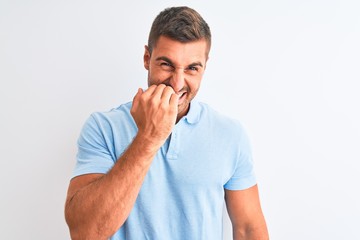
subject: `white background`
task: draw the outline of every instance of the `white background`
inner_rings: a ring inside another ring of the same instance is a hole
[[[359,173],[360,147],[360,83],[360,4],[357,0],[267,1],[162,1],[108,1],[0,0],[0,150],[1,156],[0,239],[70,239],[63,215],[63,208],[68,183],[75,161],[76,141],[83,123],[91,112],[108,110],[132,99],[138,87],[146,87],[146,72],[142,64],[143,47],[146,43],[151,22],[159,12],[167,6],[188,5],[198,10],[209,24],[213,35],[213,44],[206,72],[198,98],[231,117],[241,120],[248,131],[252,142],[263,209],[266,216],[271,238],[275,240],[318,240],[359,239],[360,213]],[[231,227],[226,215],[224,229],[225,239],[230,239]]]

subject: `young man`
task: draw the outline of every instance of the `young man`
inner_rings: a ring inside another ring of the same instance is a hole
[[[78,142],[79,148],[74,176],[70,183],[65,209],[65,213],[72,239],[154,239],[159,240],[222,239],[222,213],[224,197],[232,224],[234,239],[259,240],[268,239],[267,229],[260,205],[248,140],[240,124],[219,114],[206,105],[193,100],[199,88],[206,65],[211,44],[211,36],[209,26],[196,11],[187,7],[176,7],[163,10],[156,18],[153,23],[144,55],[144,65],[148,73],[148,90],[139,89],[132,101],[108,112],[92,114],[85,124]]]

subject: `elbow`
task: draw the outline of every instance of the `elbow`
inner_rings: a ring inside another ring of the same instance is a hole
[[[72,240],[106,240],[117,231],[109,228],[105,220],[103,224],[96,224],[96,221],[94,221],[94,218],[89,218],[80,217],[78,216],[83,214],[74,213],[68,205],[65,208],[65,219],[69,229],[70,236]]]
[[[65,210],[64,212],[65,216],[65,220],[68,226],[69,231],[71,239],[74,240],[79,240],[84,239],[88,240],[89,239],[94,239],[90,237],[92,236],[88,236],[89,230],[85,231],[82,231],[83,227],[81,227],[81,220],[80,222],[78,218],[77,220],[71,209],[69,202],[66,202],[65,206]]]
[[[84,227],[78,226],[79,225],[69,223],[68,219],[67,222],[69,229],[70,236],[72,240],[89,240],[108,239],[106,238],[102,238],[96,234],[91,231],[91,229],[85,229]]]
[[[70,236],[72,240],[107,240],[112,235],[105,234],[101,232],[100,232],[94,228],[88,228],[81,226],[72,226],[68,224],[69,228]]]
[[[80,234],[77,226],[76,221],[72,215],[70,210],[69,207],[68,203],[66,203],[65,208],[65,220],[68,226],[71,239],[74,240],[75,240],[81,239],[81,234]],[[88,239],[83,236],[82,239]]]
[[[69,227],[70,232],[70,236],[72,240],[88,239],[91,239],[86,237],[87,236],[82,236],[82,235],[75,231],[70,228]]]

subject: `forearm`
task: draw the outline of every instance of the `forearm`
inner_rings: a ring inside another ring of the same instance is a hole
[[[133,141],[128,148],[118,160],[112,169],[106,174],[100,177],[95,174],[79,177],[70,183],[65,209],[65,216],[73,239],[107,239],[117,231],[123,224],[127,218],[135,202],[145,177],[150,167],[152,161],[157,152],[170,134],[176,122],[178,100],[178,96],[171,87],[161,84],[159,86],[153,85],[149,87],[145,92],[140,88],[134,98],[130,112],[138,128],[137,134]]]
[[[233,239],[236,240],[269,240],[269,237],[266,225],[265,223],[263,226],[259,226],[255,228],[247,227],[249,228],[244,229],[238,228],[234,228],[233,231]]]
[[[127,218],[134,204],[144,179],[154,157],[157,151],[156,148],[147,148],[147,151],[144,150],[144,142],[137,136],[132,143],[109,172],[79,190],[68,198],[65,209],[66,217],[70,230],[73,239],[106,239],[115,233],[118,228],[120,228]]]

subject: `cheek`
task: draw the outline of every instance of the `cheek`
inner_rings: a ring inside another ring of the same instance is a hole
[[[189,78],[188,82],[188,86],[193,92],[197,92],[200,86],[201,82],[201,78],[197,78],[196,77],[192,78]]]
[[[167,80],[170,76],[170,74],[165,71],[158,70],[157,68],[153,68],[149,70],[149,81],[150,81],[155,84],[159,84]]]

